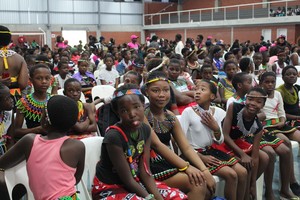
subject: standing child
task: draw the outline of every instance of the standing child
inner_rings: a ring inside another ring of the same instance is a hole
[[[266,120],[262,123],[265,125],[265,131],[271,134],[276,134],[277,137],[281,138],[290,149],[292,153],[292,149],[290,140],[294,140],[300,143],[300,131],[295,128],[290,126],[286,124],[286,117],[283,100],[280,92],[275,90],[276,80],[276,76],[274,72],[267,72],[261,75],[260,84],[264,89],[267,92],[268,96],[266,103],[262,110],[266,116]],[[290,164],[291,169],[289,170],[291,171],[289,179],[290,179],[290,187],[295,195],[300,196],[300,187],[295,177],[294,172],[294,165]],[[288,195],[283,192],[281,194],[283,197]],[[291,154],[291,158],[291,163],[293,163],[293,155]]]
[[[120,118],[119,122],[109,128],[106,133],[103,141],[100,161],[97,165],[96,170],[96,175],[94,179],[94,186],[92,191],[93,199],[97,200],[105,198],[112,199],[155,199],[159,200],[164,199],[186,199],[186,196],[177,189],[171,188],[162,183],[155,182],[152,176],[149,168],[150,152],[150,147],[151,141],[150,136],[151,132],[149,126],[143,123],[144,118],[143,107],[144,97],[135,85],[128,84],[116,89],[111,103],[118,114]]]
[[[91,93],[92,88],[96,85],[96,81],[93,74],[91,72],[87,71],[89,65],[88,61],[84,60],[80,60],[79,59],[78,64],[79,71],[73,75],[73,78],[77,79],[80,83],[82,87],[82,91],[84,94],[87,100],[87,102],[92,102],[92,98]]]
[[[238,158],[240,163],[248,170],[248,186],[246,189],[247,199],[251,197],[256,199],[256,181],[259,176],[264,172],[267,165],[269,161],[268,155],[265,153],[259,150],[260,143],[262,135],[263,129],[262,125],[257,117],[258,112],[262,109],[266,100],[266,93],[260,88],[252,88],[247,94],[245,105],[240,104],[236,103],[229,105],[226,116],[223,123],[223,129],[225,144],[225,153],[232,153]],[[250,136],[253,137],[253,146],[244,139]]]
[[[231,82],[233,77],[237,72],[238,67],[236,63],[232,61],[226,61],[223,68],[227,76],[228,77],[220,79],[218,84],[219,88],[219,92],[221,97],[221,103],[226,104],[228,99],[234,95],[235,91],[235,90]]]
[[[116,88],[118,87],[120,81],[120,77],[118,71],[113,67],[114,61],[114,59],[112,55],[109,54],[105,56],[104,61],[105,65],[106,65],[105,69],[102,69],[99,73],[99,78],[101,82],[102,85],[109,85]]]
[[[46,131],[42,128],[41,124],[42,114],[44,107],[50,96],[47,92],[48,88],[49,88],[52,75],[51,76],[51,71],[47,65],[41,64],[37,64],[31,68],[30,73],[30,80],[34,88],[34,92],[25,96],[18,101],[16,105],[17,107],[17,112],[15,122],[15,130],[13,135],[15,139],[19,139],[25,135],[29,133],[42,134],[46,134]],[[27,128],[22,128],[23,123],[25,118]]]
[[[85,152],[85,148],[83,143],[79,141],[70,139],[66,135],[66,131],[73,126],[76,122],[78,111],[76,104],[73,100],[63,96],[58,95],[51,98],[43,110],[43,116],[41,122],[43,129],[47,130],[47,135],[43,136],[35,134],[29,134],[25,136],[19,141],[6,153],[0,158],[0,166],[2,170],[9,169],[24,160],[27,160],[27,170],[30,188],[33,193],[35,199],[54,199],[67,198],[76,199],[76,190],[75,186],[81,179],[84,168]]]
[[[184,110],[180,119],[183,130],[192,147],[198,152],[198,156],[202,159],[204,163],[209,169],[212,174],[222,177],[225,181],[224,193],[226,198],[231,200],[244,199],[245,195],[247,179],[247,170],[238,163],[238,160],[221,151],[214,148],[214,145],[223,143],[224,139],[221,127],[221,123],[226,115],[226,112],[220,108],[214,106],[210,106],[212,101],[216,98],[217,88],[214,83],[206,80],[203,80],[197,84],[197,89],[195,92],[195,101],[199,105],[188,108]]]
[[[59,62],[58,65],[57,64],[59,74],[58,74],[54,76],[56,80],[56,81],[58,84],[58,89],[60,89],[64,87],[64,84],[67,79],[72,78],[72,77],[69,73],[69,67],[67,62]]]
[[[78,118],[76,123],[71,129],[68,133],[68,135],[72,138],[78,139],[79,140],[85,138],[94,136],[94,132],[98,131],[97,130],[95,116],[95,109],[94,104],[84,103],[83,104],[80,100],[81,92],[81,85],[80,83],[77,79],[71,78],[65,82],[64,87],[64,94],[74,100],[77,104],[79,113],[78,114]]]

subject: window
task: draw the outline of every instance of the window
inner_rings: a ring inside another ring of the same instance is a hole
[[[266,40],[272,41],[271,38],[272,33],[271,29],[262,29],[262,36],[264,37],[264,41],[268,41]]]

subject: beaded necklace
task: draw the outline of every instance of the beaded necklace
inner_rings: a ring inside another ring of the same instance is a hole
[[[165,110],[164,111],[166,118],[162,121],[157,120],[153,115],[150,109],[150,107],[147,107],[145,110],[145,115],[147,118],[150,124],[153,129],[157,134],[162,133],[162,134],[169,133],[171,129],[172,129],[176,121],[175,122],[175,117],[171,115]]]
[[[233,96],[233,97],[236,101],[237,102],[243,104],[244,104],[244,103],[246,100],[245,95],[243,98],[239,96],[235,93]]]
[[[50,95],[47,94],[46,99],[43,101],[38,101],[33,97],[33,93],[26,95],[26,97],[22,98],[18,101],[16,105],[17,107],[20,111],[22,113],[26,116],[24,117],[27,118],[36,122],[40,122],[42,117],[43,108],[44,108],[46,102],[49,100],[50,96]]]
[[[122,129],[120,127],[116,126],[110,126],[107,131],[110,129],[115,129],[120,132],[124,139],[127,144],[127,153],[126,151],[127,156],[127,160],[129,164],[131,173],[134,179],[138,182],[140,181],[138,176],[137,176],[135,171],[134,169],[133,160],[133,156],[132,152],[130,148],[129,141],[126,135]],[[145,168],[146,170],[147,172],[147,168]]]

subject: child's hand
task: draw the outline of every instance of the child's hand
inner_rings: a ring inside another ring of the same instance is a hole
[[[213,177],[209,171],[210,170],[206,170],[202,172],[204,173],[207,185],[207,187],[209,190],[212,196],[214,195],[216,188],[216,183]]]
[[[9,76],[10,77],[2,78],[1,77],[0,82],[7,86],[8,88],[11,84],[11,77]]]
[[[219,165],[221,161],[214,157],[209,155],[203,155],[205,156],[201,156],[202,161],[206,164],[204,165],[210,166],[208,167],[213,166],[217,166]]]
[[[276,124],[279,129],[283,128],[283,127],[285,124],[285,122],[280,122]]]
[[[215,132],[218,131],[220,130],[218,129],[220,129],[218,124],[214,118],[210,113],[206,112],[201,112],[203,113],[200,113],[201,118],[201,122],[207,126],[208,127]]]
[[[193,184],[197,186],[200,185],[204,185],[202,184],[206,181],[205,178],[204,174],[199,170],[196,168],[190,165],[185,172],[188,176],[191,184]]]
[[[252,163],[252,158],[246,154],[244,154],[241,158],[240,162],[248,171],[251,170],[253,164]]]

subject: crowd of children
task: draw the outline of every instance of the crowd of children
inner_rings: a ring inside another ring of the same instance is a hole
[[[274,164],[278,155],[279,159],[281,187],[279,193],[281,199],[300,199],[300,186],[295,174],[291,140],[300,142],[300,129],[299,86],[297,82],[300,53],[297,46],[291,46],[282,35],[272,47],[265,43],[246,43],[240,44],[237,39],[231,47],[218,40],[214,45],[210,39],[204,44],[202,35],[197,36],[195,43],[189,38],[185,46],[177,33],[175,43],[159,43],[156,36],[148,45],[138,45],[135,34],[131,38],[134,44],[117,46],[113,43],[107,44],[102,40],[99,44],[91,38],[90,43],[83,48],[74,49],[66,45],[58,45],[53,52],[46,46],[41,48],[38,56],[35,50],[25,49],[22,56],[8,48],[12,34],[4,25],[0,28],[0,199],[7,200],[3,174],[5,170],[26,159],[30,187],[36,199],[77,199],[74,185],[79,182],[83,172],[85,152],[84,146],[80,139],[95,136],[98,129],[104,137],[100,160],[97,164],[92,193],[93,199],[210,199],[215,196],[216,184],[212,175],[219,176],[225,180],[224,197],[231,200],[242,199],[256,199],[256,181],[263,173],[265,184],[265,198],[269,200],[276,199],[273,189]],[[98,84],[108,85],[116,89],[110,98],[92,98],[92,88]],[[276,88],[276,79],[282,79],[285,83]],[[97,111],[94,105],[100,102],[104,104]],[[62,89],[65,96],[57,95],[57,89]],[[79,101],[83,93],[87,103]]]

